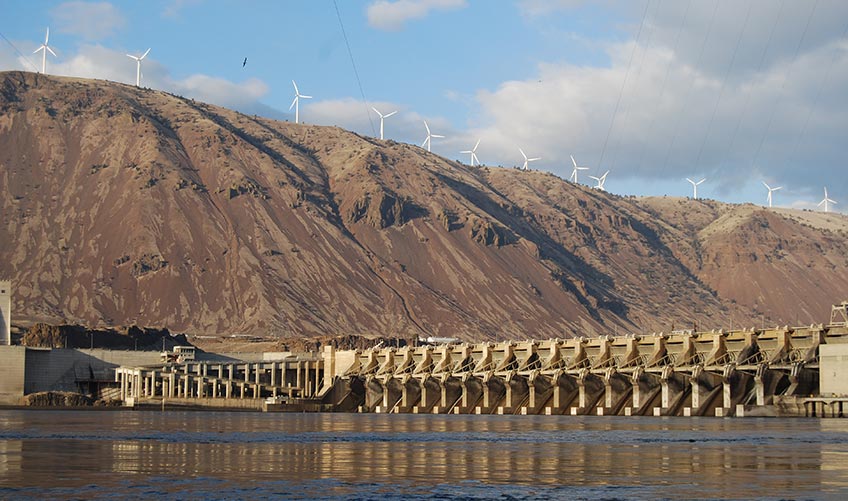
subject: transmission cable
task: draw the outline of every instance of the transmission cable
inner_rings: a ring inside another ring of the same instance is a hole
[[[770,32],[766,43],[763,50],[757,70],[755,74],[760,74],[764,66],[767,54],[771,44],[778,25],[781,19],[786,0],[782,0],[774,23]],[[741,125],[741,123],[748,109],[751,97],[750,87],[746,93],[742,111],[740,114],[733,132],[730,137],[730,142],[726,151],[731,152],[736,142]]]
[[[376,130],[371,115],[370,110],[358,72],[355,61],[342,19],[338,6],[337,1],[333,0],[334,5],[339,23],[347,49],[362,99],[365,106],[368,119],[372,131],[372,135],[376,136]]]
[[[602,148],[602,152],[598,164],[596,173],[599,173],[602,164],[610,134],[613,128],[618,110],[621,101],[622,95],[628,79],[637,44],[635,42],[630,57],[627,70],[621,87],[608,131]],[[636,40],[640,37],[651,0],[647,0],[640,25],[637,35]]]
[[[821,81],[815,97],[809,108],[806,118],[804,122],[790,154],[789,158],[795,157],[800,143],[806,133],[806,131],[814,109],[817,106],[825,87],[829,83],[833,68],[839,55],[840,51],[837,49],[834,53],[824,79]],[[840,40],[844,39],[848,33],[848,23],[839,39]]]
[[[32,62],[32,61],[17,48],[1,31],[0,36],[9,44],[18,55],[32,67],[34,72],[38,73],[38,68]]]
[[[699,149],[695,164],[696,169],[700,166],[700,162],[704,148],[711,131],[717,111],[723,96],[729,76],[735,62],[739,47],[750,18],[753,2],[750,2],[747,13],[735,45],[732,56],[724,76],[718,97],[715,104],[705,133]]]
[[[703,57],[708,39],[711,34],[719,4],[719,0],[716,0],[715,7],[712,14],[696,63],[694,67],[695,71],[699,68]],[[679,113],[674,128],[672,132],[672,136],[666,155],[661,172],[664,175],[668,166],[668,162],[677,137],[679,133],[680,125],[680,121],[682,117],[682,113]],[[695,78],[693,77],[690,85],[685,95],[684,103],[687,103],[695,82]]]
[[[777,100],[772,110],[769,120],[765,129],[759,145],[754,156],[751,163],[751,167],[755,166],[762,148],[771,126],[779,104],[783,95],[784,90],[790,74],[797,60],[798,54],[802,46],[818,4],[818,0],[816,0],[808,18],[794,53],[792,61],[786,72]]]
[[[637,69],[635,77],[635,84],[638,88],[643,66],[644,67],[646,57],[652,45],[654,30],[651,23],[648,23],[648,31],[647,38]],[[613,149],[614,152],[611,163],[611,168],[614,169],[617,164],[617,160],[621,151],[621,145],[623,138],[623,134],[619,134],[617,141]],[[624,108],[624,115],[621,122],[626,131],[628,117],[633,106],[632,104]],[[655,18],[660,7],[660,0],[658,0],[653,15]],[[636,38],[636,44],[638,45],[640,39]]]
[[[686,23],[692,0],[688,0],[687,4],[675,38],[673,54],[676,54],[680,39]],[[659,97],[657,107],[661,106],[669,78],[674,58],[670,57],[663,80]],[[646,142],[644,140],[640,149],[640,156],[637,170],[640,170],[643,162]],[[653,131],[653,127],[659,113],[653,113],[649,127],[646,129],[649,131]]]

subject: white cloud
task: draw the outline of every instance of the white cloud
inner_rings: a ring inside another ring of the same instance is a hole
[[[59,32],[80,36],[87,40],[98,40],[109,36],[126,23],[123,16],[115,6],[107,2],[92,3],[77,1],[63,3],[51,10],[50,15]]]
[[[168,18],[177,18],[180,16],[182,9],[193,6],[198,5],[203,1],[201,0],[171,0],[166,7],[162,10],[162,16]]]
[[[190,76],[183,80],[170,82],[175,93],[192,97],[202,101],[241,110],[242,107],[250,105],[258,101],[266,95],[269,89],[263,81],[253,78],[237,83],[224,79],[201,74]]]
[[[378,0],[367,7],[368,24],[374,28],[389,31],[396,31],[402,29],[407,21],[424,18],[433,10],[446,10],[462,8],[467,5],[466,0]]]
[[[522,160],[517,148],[544,159],[534,166],[567,177],[571,170],[570,154],[592,169],[585,174],[596,175],[612,169],[611,177],[663,181],[701,175],[710,178],[711,190],[722,195],[737,193],[750,185],[760,190],[762,178],[801,191],[827,184],[835,191],[848,192],[848,179],[842,173],[844,166],[841,136],[848,127],[848,112],[844,91],[848,83],[848,40],[840,38],[845,26],[835,26],[830,17],[845,19],[843,3],[822,6],[815,12],[797,59],[793,57],[812,6],[805,4],[806,12],[789,2],[766,56],[762,56],[765,43],[753,37],[767,38],[777,17],[760,1],[756,1],[734,65],[727,71],[744,19],[732,19],[731,5],[722,1],[703,58],[697,56],[705,36],[710,15],[699,2],[694,2],[683,31],[700,30],[699,36],[675,45],[671,20],[680,21],[682,12],[663,12],[649,44],[645,30],[638,44],[632,41],[607,45],[608,65],[597,66],[556,63],[539,63],[538,74],[526,80],[505,82],[493,90],[478,91],[481,126],[468,135],[483,138],[478,154],[516,163]],[[611,129],[613,113],[633,53],[635,58]],[[750,194],[760,198],[759,190]]]

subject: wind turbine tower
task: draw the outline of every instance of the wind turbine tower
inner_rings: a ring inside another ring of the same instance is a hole
[[[302,98],[309,99],[313,97],[306,95],[301,95],[296,84],[294,80],[292,80],[295,92],[295,97],[289,109],[290,111],[293,106],[296,112],[296,117],[295,124],[299,123],[299,99]],[[382,139],[382,133],[381,136]]]
[[[380,117],[380,139],[383,140],[384,138],[384,119],[389,117],[397,113],[397,111],[393,111],[385,115],[384,115],[379,111],[376,108],[372,107],[372,108]]]
[[[526,171],[529,170],[529,162],[536,161],[541,159],[541,157],[529,158],[527,156],[520,147],[519,150],[524,158],[524,162],[523,165],[522,170]]]
[[[482,140],[479,138],[474,147],[470,150],[461,151],[460,153],[470,154],[470,165],[473,167],[475,164],[480,165],[479,160],[476,155],[476,150]]]
[[[41,73],[46,75],[46,55],[48,51],[55,57],[57,57],[54,51],[48,46],[49,34],[49,28],[48,26],[46,33],[45,39],[43,44],[37,49],[32,53],[36,53],[42,50],[42,68]]]
[[[427,132],[427,136],[421,146],[424,147],[425,143],[429,153],[431,150],[431,138],[444,138],[443,135],[432,134],[425,119],[424,124]]]
[[[606,191],[604,185],[606,178],[610,171],[606,171],[601,177],[589,176],[590,178],[596,180],[597,184],[594,188],[602,191]]]
[[[578,166],[572,154],[571,158],[574,168],[570,178],[568,179],[576,184],[577,182],[578,184],[578,171],[581,170],[588,170],[588,167],[578,167]]]
[[[693,185],[693,199],[698,199],[697,192],[697,186],[704,182],[706,178],[701,179],[701,180],[696,182],[688,178],[686,178],[687,181]]]
[[[141,72],[141,61],[147,56],[151,49],[149,47],[144,54],[140,56],[136,56],[127,54],[127,56],[137,61],[137,73],[136,86],[140,88],[140,78],[143,76]]]
[[[781,189],[783,188],[781,187],[777,187],[773,188],[763,181],[764,186],[767,188],[768,192],[767,199],[768,207],[772,207],[773,198],[772,193]]]
[[[824,211],[825,213],[829,212],[829,204],[833,204],[835,205],[838,203],[828,197],[827,189],[825,186],[824,191],[824,199],[817,204],[817,207],[820,207],[823,203],[824,207]]]

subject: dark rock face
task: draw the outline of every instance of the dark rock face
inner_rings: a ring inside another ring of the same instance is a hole
[[[5,72],[0,76],[0,199],[0,274],[14,282],[13,309],[21,322],[106,326],[130,324],[159,325],[190,334],[272,336],[290,339],[348,335],[375,338],[457,337],[468,340],[541,338],[668,330],[672,323],[722,327],[727,318],[739,325],[820,321],[827,316],[830,304],[848,298],[848,224],[845,217],[831,213],[825,220],[803,211],[756,211],[752,207],[676,199],[636,199],[599,192],[546,173],[494,168],[472,168],[432,155],[418,147],[364,137],[336,128],[287,123],[253,117],[160,92],[109,82]],[[32,340],[45,345],[90,344],[86,334],[71,332]],[[782,285],[793,283],[792,295]]]
[[[142,328],[134,325],[117,329],[91,329],[78,325],[51,325],[43,323],[36,323],[25,332],[22,340],[22,344],[33,347],[60,348],[101,348],[131,350],[150,350],[159,351],[164,347],[169,350],[175,346],[186,346],[190,344],[184,335],[172,336],[167,329]]]
[[[83,394],[68,392],[48,391],[50,392],[41,392],[25,395],[21,400],[21,405],[29,407],[116,407],[121,405],[120,400],[104,400],[100,399],[96,400]]]

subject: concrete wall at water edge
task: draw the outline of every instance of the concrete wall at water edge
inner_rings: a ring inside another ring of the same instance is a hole
[[[0,280],[0,344],[8,346],[11,345],[11,282],[6,280]]]
[[[21,397],[24,395],[25,375],[25,356],[26,348],[18,346],[0,346],[0,405],[16,405]]]
[[[131,351],[117,351],[101,349],[88,350],[35,348],[19,346],[0,346],[0,405],[17,405],[24,395],[45,391],[60,391],[79,392],[85,383],[115,381],[115,368],[124,365],[153,365],[162,362],[159,352]]]
[[[819,346],[820,374],[820,395],[824,397],[844,397],[848,396],[848,344],[824,344]]]

